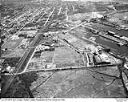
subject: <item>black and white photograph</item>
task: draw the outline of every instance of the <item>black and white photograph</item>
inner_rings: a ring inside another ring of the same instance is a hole
[[[23,99],[27,98],[36,99],[62,99],[62,101],[69,99],[96,99],[100,98],[105,99],[115,99],[117,102],[128,102],[128,33],[128,0],[0,0],[0,32],[1,30],[0,38],[1,36],[0,43],[1,48],[0,61],[0,66],[1,74],[0,87],[1,99],[8,99],[6,98],[15,99]],[[118,98],[124,99],[122,101]],[[86,100],[81,102],[87,102]]]

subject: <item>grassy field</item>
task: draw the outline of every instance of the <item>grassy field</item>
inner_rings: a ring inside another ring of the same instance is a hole
[[[7,48],[13,50],[20,44],[23,39],[24,38],[20,38],[16,40],[12,40],[11,38],[9,39],[8,39],[6,43],[1,47],[3,48]]]
[[[56,65],[56,66],[60,68],[61,67],[76,66],[83,65],[82,59],[80,55],[71,49],[69,48],[66,47],[62,48],[58,48],[56,49],[54,62]]]
[[[19,48],[16,49],[12,51],[7,52],[6,54],[2,54],[2,57],[22,57],[25,51],[24,49],[17,49]]]
[[[69,70],[71,71],[62,71],[54,73],[37,73],[38,75],[38,79],[34,82],[31,85],[31,89],[34,95],[34,97],[43,98],[49,98],[53,97],[60,98],[80,98],[101,97],[123,97],[125,96],[123,90],[123,86],[122,88],[120,80],[116,80],[114,81],[113,82],[114,78],[100,74],[86,70],[73,71]],[[101,72],[103,72],[102,70],[101,68]],[[45,75],[47,74],[47,76]]]

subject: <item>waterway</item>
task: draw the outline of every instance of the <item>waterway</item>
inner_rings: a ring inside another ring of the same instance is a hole
[[[117,54],[121,56],[127,56],[128,58],[128,47],[124,46],[121,46],[117,45],[117,43],[111,41],[101,37],[93,35],[92,33],[88,33],[91,35],[89,35],[90,37],[93,36],[97,39],[95,40],[96,42],[109,47],[112,48],[113,51]],[[106,31],[107,30],[115,32],[116,34],[128,37],[128,29],[127,31],[125,30],[118,30],[114,28],[100,24],[92,24],[92,27],[98,30],[105,30]]]

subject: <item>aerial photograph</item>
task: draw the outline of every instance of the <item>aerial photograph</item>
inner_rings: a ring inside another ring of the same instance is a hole
[[[0,37],[1,37],[0,42],[1,49],[0,64],[1,75],[0,86],[0,93],[1,98],[69,98],[128,98],[128,0],[0,0],[0,18],[1,16],[0,28],[1,32]]]

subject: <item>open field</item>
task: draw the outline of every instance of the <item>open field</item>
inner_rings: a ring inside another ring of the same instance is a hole
[[[123,94],[124,96],[123,89],[121,86],[120,80],[118,80],[114,81],[114,78],[108,76],[100,75],[102,74],[97,74],[94,72],[92,72],[87,70],[81,71],[67,71],[59,72],[48,74],[50,76],[47,76],[46,78],[45,73],[37,73],[39,77],[38,78],[36,81],[31,84],[31,89],[34,95],[34,97],[43,98],[53,98],[51,97],[58,98],[64,98],[62,97],[69,98],[85,98],[94,97],[92,98],[101,97],[122,97]],[[101,69],[101,72],[103,72],[103,69]],[[44,78],[41,77],[45,76],[44,77]],[[118,91],[118,92],[115,91],[119,90]],[[106,69],[105,71],[107,71]]]
[[[2,46],[2,49],[7,48],[13,50],[20,44],[23,39],[24,38],[20,38],[16,40],[11,40],[11,38],[7,40],[7,43]]]

